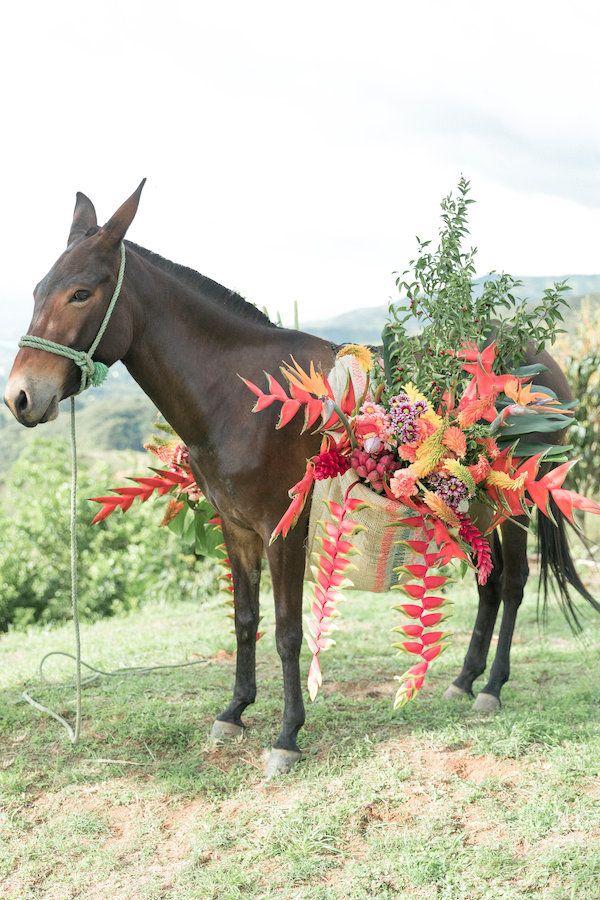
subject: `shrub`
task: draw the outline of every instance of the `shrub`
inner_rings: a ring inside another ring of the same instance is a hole
[[[10,626],[23,627],[33,622],[54,623],[70,617],[70,560],[69,537],[70,481],[69,446],[61,440],[36,439],[27,446],[7,475],[0,508],[0,631]],[[175,536],[158,526],[159,516],[151,501],[127,516],[115,515],[109,521],[90,528],[93,507],[85,498],[97,494],[99,487],[113,482],[115,476],[106,463],[91,463],[82,457],[79,462],[78,523],[80,613],[83,619],[93,619],[136,607],[150,597],[174,601],[183,595],[199,597],[216,592],[216,566],[209,561],[201,562],[183,554]]]

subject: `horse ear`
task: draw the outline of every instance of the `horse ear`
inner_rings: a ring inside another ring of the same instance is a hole
[[[95,209],[93,203],[86,195],[81,192],[77,192],[76,197],[76,202],[71,227],[68,238],[67,247],[77,238],[82,236],[91,228],[97,227],[97,218]]]
[[[137,212],[139,201],[146,179],[144,178],[134,192],[121,206],[101,229],[102,233],[112,242],[119,244],[123,239]]]

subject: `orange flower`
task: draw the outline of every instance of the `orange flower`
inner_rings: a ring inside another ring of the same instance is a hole
[[[411,470],[416,478],[423,478],[434,470],[444,455],[444,448],[442,443],[446,428],[442,426],[424,440],[416,450],[415,462],[411,466]]]
[[[294,385],[299,388],[308,392],[314,396],[320,398],[333,396],[329,385],[326,378],[320,373],[316,372],[314,364],[311,359],[310,366],[310,374],[304,371],[297,361],[291,356],[293,366],[286,362],[280,370],[289,383]]]
[[[423,494],[423,500],[436,517],[451,527],[458,527],[460,522],[454,511],[436,494],[428,490],[424,489]]]
[[[414,448],[404,445],[398,446],[398,454],[400,458],[411,463],[415,461],[416,455],[416,451]]]
[[[399,499],[412,496],[417,493],[417,489],[415,479],[408,469],[401,469],[396,471],[390,482],[390,489],[395,497]]]
[[[515,377],[510,379],[506,384],[504,388],[504,394],[518,405],[523,406],[527,406],[531,404],[536,404],[536,410],[542,412],[556,412],[556,406],[562,406],[559,401],[543,391],[535,391],[532,384],[524,385],[521,380]],[[539,401],[542,401],[544,405],[538,405]],[[573,411],[569,410],[565,414],[569,414]]]
[[[464,456],[466,452],[466,438],[464,432],[459,428],[455,426],[451,426],[446,430],[443,441],[443,444],[460,458]]]
[[[492,437],[477,439],[477,443],[484,447],[486,451],[488,456],[491,460],[495,460],[500,454],[500,450],[496,442]]]
[[[474,424],[484,417],[491,422],[497,416],[494,403],[498,392],[493,392],[477,400],[473,400],[464,408],[459,413],[457,419],[461,428],[465,428]]]
[[[478,459],[477,463],[467,467],[476,484],[480,483],[486,479],[491,470],[490,464],[487,458],[482,453]]]

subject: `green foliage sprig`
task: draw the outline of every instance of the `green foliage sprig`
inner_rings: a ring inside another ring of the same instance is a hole
[[[475,201],[469,197],[470,182],[461,176],[455,194],[450,193],[441,202],[442,220],[437,247],[433,248],[431,241],[418,239],[418,254],[403,273],[397,275],[396,284],[403,297],[400,303],[392,302],[389,307],[390,319],[383,332],[385,377],[388,393],[396,393],[409,379],[426,392],[440,395],[447,390],[455,392],[466,378],[457,359],[446,351],[458,349],[464,341],[474,342],[480,347],[495,339],[498,346],[496,361],[497,371],[507,371],[523,362],[530,341],[536,353],[552,342],[561,331],[562,309],[567,303],[565,293],[570,289],[565,282],[556,283],[545,291],[540,301],[532,306],[515,295],[522,283],[507,273],[492,273],[479,293],[473,291],[476,247],[466,247],[469,206]],[[416,337],[410,337],[407,325],[415,321],[420,330]]]

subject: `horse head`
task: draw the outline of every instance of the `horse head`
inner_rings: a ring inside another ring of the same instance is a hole
[[[118,276],[122,241],[135,216],[145,178],[135,191],[103,226],[98,227],[95,207],[86,195],[78,193],[66,249],[34,289],[34,311],[27,335],[64,347],[87,352],[95,339],[114,293]],[[18,421],[29,428],[57,417],[59,401],[78,392],[83,372],[72,359],[37,346],[22,346],[15,359],[5,390],[5,402]],[[122,299],[117,305],[94,355],[96,360],[109,366],[125,355],[132,339],[132,319],[126,300],[126,287]]]

